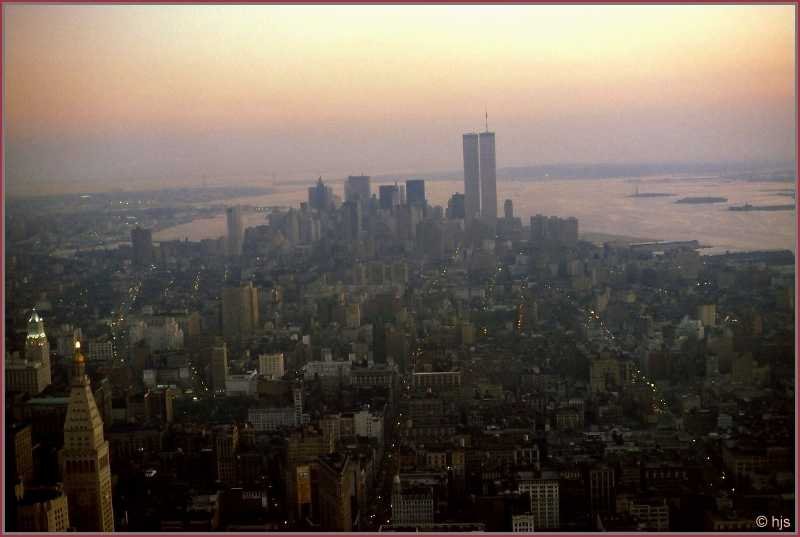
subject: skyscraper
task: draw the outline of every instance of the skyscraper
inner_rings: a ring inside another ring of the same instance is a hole
[[[351,241],[358,240],[361,234],[362,206],[359,201],[348,201],[343,204],[343,229],[345,237]]]
[[[73,365],[70,396],[64,428],[64,445],[59,455],[64,487],[68,500],[70,521],[79,532],[101,532],[106,533],[114,531],[111,476],[109,462],[109,444],[104,438],[102,421],[85,370],[85,359],[80,350],[80,343],[76,343]]]
[[[235,424],[225,424],[214,427],[215,452],[217,461],[217,479],[224,484],[231,485],[235,483],[237,478],[236,457],[240,442],[239,433],[239,427]]]
[[[29,362],[40,363],[43,370],[43,381],[46,386],[51,384],[51,374],[50,351],[49,342],[44,330],[43,320],[34,309],[28,321],[28,326],[25,347],[25,359]]]
[[[399,526],[425,524],[432,524],[434,520],[434,494],[432,486],[420,485],[415,485],[403,487],[400,475],[396,474],[393,479],[391,502],[392,502],[392,525]]]
[[[417,180],[406,180],[406,192],[408,205],[419,205],[423,206],[426,204],[425,185],[425,180],[415,179]]]
[[[487,131],[479,134],[480,161],[479,162],[481,203],[480,211],[483,220],[493,229],[496,224],[498,211],[497,202],[496,172],[495,149],[495,133]]]
[[[279,379],[285,374],[285,361],[283,353],[275,353],[273,354],[259,354],[258,359],[259,367],[258,365],[259,374],[268,377]]]
[[[133,263],[138,266],[146,266],[152,264],[154,256],[152,237],[152,232],[148,229],[143,229],[138,226],[131,230],[131,239],[133,254]]]
[[[53,487],[36,487],[24,489],[24,494],[18,501],[16,520],[10,520],[7,515],[7,531],[34,532],[38,533],[53,532],[66,533],[70,527],[68,500],[60,486]],[[16,527],[12,526],[16,521]]]
[[[222,322],[223,336],[227,338],[240,338],[252,335],[260,323],[258,289],[249,281],[247,285],[224,288],[222,296]]]
[[[12,393],[23,393],[31,395],[35,395],[43,391],[51,382],[51,371],[49,343],[44,331],[43,321],[34,309],[28,321],[28,329],[23,358],[19,358],[16,353],[5,361],[5,375],[6,391]]]
[[[319,456],[319,489],[320,521],[322,531],[339,532],[353,531],[353,514],[355,490],[354,474],[351,461],[347,454],[337,452],[330,454]]]
[[[371,191],[370,176],[349,176],[345,184],[345,201],[360,201],[365,204],[371,197]]]
[[[479,215],[481,211],[481,206],[479,150],[479,138],[476,133],[463,134],[463,150],[464,172],[465,194],[464,206],[465,210],[465,219],[469,221]]]
[[[321,177],[319,177],[316,185],[308,189],[308,203],[310,208],[320,211],[326,211],[331,208],[334,202],[333,194],[331,188],[324,184]]]
[[[18,478],[25,485],[29,485],[34,477],[34,463],[32,433],[32,427],[30,423],[18,422],[11,423],[9,419],[5,425],[6,461],[6,482],[13,494],[13,488]]]
[[[615,476],[615,469],[607,465],[603,464],[590,469],[589,474],[589,503],[590,509],[593,514],[599,512],[613,512],[615,504],[616,485]]]
[[[513,203],[514,202],[510,199],[506,199],[504,203],[504,216],[506,220],[510,220],[514,218]]]
[[[213,347],[211,357],[211,380],[212,388],[215,393],[224,393],[228,371],[227,347],[224,342]]]
[[[379,188],[379,193],[380,209],[390,209],[400,204],[399,190],[397,185],[381,185]]]
[[[294,422],[295,426],[299,426],[302,424],[303,408],[303,389],[301,385],[295,385],[292,389],[293,396],[294,418]]]
[[[459,193],[454,193],[448,201],[447,214],[448,219],[461,219],[465,218],[465,198],[463,194]]]
[[[227,255],[232,256],[239,256],[242,252],[244,230],[242,221],[241,208],[237,206],[226,208],[227,226]]]
[[[533,526],[541,530],[545,529],[556,530],[560,528],[559,499],[559,481],[556,479],[543,479],[525,480],[518,485],[519,492],[529,494],[530,498],[530,513],[533,518]]]

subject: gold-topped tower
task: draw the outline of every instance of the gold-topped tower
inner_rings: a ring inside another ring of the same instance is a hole
[[[109,462],[109,447],[103,433],[103,423],[90,386],[90,381],[85,372],[85,358],[80,349],[80,342],[76,342],[74,355],[70,397],[64,429],[64,445],[60,453],[60,460],[65,492],[70,506],[70,520],[79,532],[112,532],[114,528],[111,476]]]

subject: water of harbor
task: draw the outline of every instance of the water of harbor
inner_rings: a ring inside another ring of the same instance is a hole
[[[527,222],[530,216],[537,214],[578,217],[581,232],[662,240],[697,240],[706,247],[701,251],[705,254],[754,250],[795,249],[795,211],[730,211],[727,207],[748,204],[756,206],[793,204],[795,200],[787,194],[795,190],[792,182],[738,181],[724,179],[670,178],[649,178],[637,181],[628,179],[556,180],[507,180],[498,182],[499,215],[505,199],[513,199],[515,214]],[[164,229],[154,234],[154,240],[217,238],[225,234],[225,215],[219,215]],[[226,200],[226,205],[271,206],[297,206],[307,199],[307,185],[300,184],[279,187],[274,194]],[[463,182],[442,180],[426,182],[426,192],[430,204],[446,206],[448,198],[455,192],[463,192]],[[708,204],[675,204],[681,197],[726,197],[728,202]],[[265,212],[244,212],[245,227],[266,223]],[[640,194],[657,192],[675,195],[662,197],[633,197],[637,183]],[[331,185],[338,195],[342,195],[342,184],[334,181]],[[379,183],[373,181],[372,190],[376,193]]]

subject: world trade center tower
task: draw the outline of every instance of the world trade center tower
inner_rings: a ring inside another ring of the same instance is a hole
[[[479,134],[473,133],[463,134],[463,143],[464,172],[465,190],[465,219],[468,221],[479,216],[493,230],[496,223],[498,210],[497,205],[495,142],[495,133],[486,131]]]
[[[479,152],[480,156],[479,165],[481,197],[481,213],[482,219],[492,230],[495,227],[498,213],[497,200],[496,173],[495,146],[495,133],[487,131],[479,134]]]
[[[480,192],[479,150],[479,138],[477,134],[473,133],[463,134],[464,183],[465,181],[465,220],[470,221],[480,215],[480,207],[481,203]]]

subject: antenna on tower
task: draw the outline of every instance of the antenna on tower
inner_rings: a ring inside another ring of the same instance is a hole
[[[485,109],[485,126],[486,132],[490,132],[488,130],[488,106],[486,106]]]

